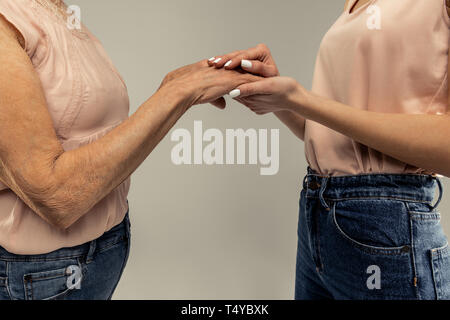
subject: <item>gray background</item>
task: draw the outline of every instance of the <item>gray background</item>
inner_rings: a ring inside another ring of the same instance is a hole
[[[257,166],[174,166],[169,155],[175,143],[167,137],[133,176],[133,183],[129,198],[132,224],[132,250],[128,264],[115,295],[116,299],[293,299],[299,193],[307,165],[304,156],[303,142],[297,139],[272,115],[259,117],[231,101],[227,111],[221,111],[209,106],[198,106],[191,110],[175,127],[193,130],[193,120],[202,120],[204,128],[232,129],[239,128],[280,128],[280,170],[278,175],[261,177]],[[313,0],[254,1],[158,0],[73,0],[66,3],[80,5],[82,12],[82,20],[103,43],[127,83],[131,100],[132,112],[155,91],[166,74],[177,67],[219,54],[250,47],[262,42],[268,44],[278,62],[281,73],[295,78],[306,87],[310,89],[316,54],[322,37],[343,9],[345,1]],[[450,204],[446,196],[439,209],[445,213]]]

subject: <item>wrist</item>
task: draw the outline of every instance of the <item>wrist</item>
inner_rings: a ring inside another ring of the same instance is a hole
[[[193,100],[193,94],[190,90],[186,88],[182,88],[172,85],[168,84],[160,88],[156,93],[156,95],[167,102],[172,105],[177,109],[181,109],[179,110],[184,113],[193,105],[194,98]]]
[[[292,112],[301,113],[306,107],[311,97],[311,92],[305,89],[302,85],[297,82],[296,81],[294,88],[288,93],[287,98],[287,109]]]

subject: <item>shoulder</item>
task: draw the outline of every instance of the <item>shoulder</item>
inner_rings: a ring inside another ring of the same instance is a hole
[[[25,41],[21,33],[8,21],[0,14],[0,33],[3,37],[7,37],[16,39],[20,44],[24,49],[25,43]]]

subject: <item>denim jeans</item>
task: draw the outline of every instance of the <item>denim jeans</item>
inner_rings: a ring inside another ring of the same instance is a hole
[[[450,251],[447,240],[440,222],[440,213],[438,206],[442,197],[442,184],[437,176],[413,174],[374,174],[332,177],[319,175],[309,167],[305,177],[301,193],[298,232],[298,246],[296,275],[295,298],[299,300],[318,300],[322,299],[355,300],[450,300]],[[439,199],[435,205],[432,204],[437,185],[439,189]]]
[[[123,222],[116,226],[99,238],[95,240],[76,247],[64,248],[44,255],[16,255],[8,252],[0,246],[0,300],[110,300],[113,294],[127,262],[130,248],[130,225],[128,212]]]

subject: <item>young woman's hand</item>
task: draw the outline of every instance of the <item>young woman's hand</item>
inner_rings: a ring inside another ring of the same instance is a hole
[[[239,68],[239,67],[248,72],[257,75],[264,77],[275,77],[280,75],[276,64],[268,47],[264,44],[260,44],[255,47],[245,50],[238,51],[228,54],[214,57],[208,60],[209,66],[213,66],[218,69],[223,68],[227,70],[233,70]]]
[[[307,91],[294,79],[287,77],[273,77],[271,78],[266,78],[255,82],[243,84],[230,92],[230,96],[246,106],[258,115],[282,111],[292,111],[306,100],[307,96]]]
[[[263,78],[248,73],[241,70],[229,70],[210,68],[206,60],[194,64],[183,67],[171,72],[166,76],[161,85],[159,90],[165,90],[165,92],[175,92],[181,95],[185,100],[188,108],[194,105],[212,103],[221,109],[225,108],[226,103],[222,96],[227,94],[233,89],[243,84],[257,81]]]
[[[269,96],[266,92],[264,96],[241,92],[244,90],[259,90],[263,92],[267,89],[271,89],[270,86],[273,85],[279,90],[285,90],[287,95],[292,91],[296,83],[287,78],[278,78],[280,74],[276,64],[268,47],[262,43],[257,46],[246,50],[238,51],[224,55],[215,57],[208,60],[209,66],[219,69],[223,68],[227,70],[233,70],[238,69],[273,80],[259,83],[257,86],[240,88],[230,93],[237,101],[249,108],[257,114],[264,114],[272,112],[284,111],[288,107],[281,104],[286,100],[282,91],[274,92]],[[270,102],[276,103],[270,106]]]

